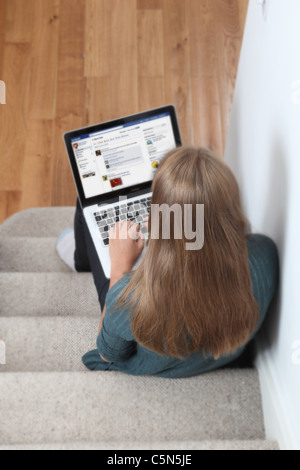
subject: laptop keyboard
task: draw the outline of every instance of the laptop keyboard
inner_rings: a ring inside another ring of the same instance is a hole
[[[101,236],[103,243],[105,246],[109,245],[109,231],[117,222],[122,221],[129,220],[142,226],[145,220],[149,214],[151,201],[151,197],[142,198],[133,200],[129,200],[128,202],[121,203],[108,209],[99,211],[94,213],[95,220],[98,226]],[[141,229],[142,233],[148,232],[144,229]]]

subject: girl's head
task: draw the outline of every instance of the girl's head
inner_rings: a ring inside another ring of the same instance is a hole
[[[184,214],[188,216],[188,209],[193,207],[193,215],[192,220],[186,220],[186,224],[193,222],[193,233],[201,221],[197,219],[196,205],[204,205],[205,217],[205,243],[210,246],[220,241],[223,247],[227,233],[231,243],[234,234],[244,235],[248,228],[248,223],[241,208],[239,190],[236,180],[228,166],[219,159],[215,157],[213,153],[204,148],[182,147],[172,151],[165,157],[160,166],[153,181],[151,206],[155,208],[155,215],[157,214],[159,205],[163,209],[162,204],[166,204],[171,210],[172,206],[174,211],[169,211],[173,219],[171,225],[170,241],[156,244],[160,246],[162,250],[169,246],[172,251],[176,245],[181,248],[189,246],[188,240],[184,237],[177,243],[174,238],[174,226],[182,225],[182,233],[188,235],[184,225],[185,219]],[[163,223],[163,210],[160,210],[159,226],[157,228],[158,220],[152,220],[152,210],[150,214],[150,221],[151,231],[157,233],[159,228],[162,233]],[[190,254],[196,259],[196,255]],[[182,207],[180,211],[178,206]]]
[[[144,259],[119,299],[119,304],[131,306],[133,333],[140,344],[158,353],[178,357],[183,357],[199,350],[216,358],[233,352],[247,341],[257,325],[259,317],[258,307],[252,293],[246,239],[248,224],[241,208],[238,185],[230,169],[209,151],[202,148],[181,147],[172,151],[164,158],[154,178],[149,222],[150,234],[147,250]],[[187,247],[192,243],[191,230],[195,235],[195,240],[201,231],[204,236],[204,244],[194,244],[192,249]],[[204,227],[202,218],[197,208],[204,204]],[[170,228],[167,238],[164,226],[170,219]],[[170,209],[157,211],[158,207]]]

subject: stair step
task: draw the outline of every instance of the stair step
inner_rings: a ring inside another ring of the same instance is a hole
[[[0,292],[6,294],[1,296],[0,311],[0,317],[7,317],[22,316],[26,317],[43,316],[87,316],[100,315],[100,307],[96,290],[93,279],[92,274],[88,273],[81,274],[76,273],[0,273]]]
[[[171,380],[152,377],[135,377],[117,372],[11,373],[1,373],[0,404],[0,442],[1,446],[10,445],[39,444],[74,442],[106,442],[110,446],[129,441],[152,442],[179,441],[183,446],[187,441],[218,440],[264,440],[264,430],[260,392],[257,373],[254,369],[234,370],[225,369],[195,377]]]
[[[256,369],[223,369],[187,379],[162,379],[154,377],[135,377],[116,372],[88,372],[83,366],[80,356],[90,349],[94,349],[100,317],[100,310],[91,274],[72,274],[56,253],[57,238],[63,229],[73,226],[75,207],[30,209],[13,216],[0,226],[0,291],[2,295],[0,306],[0,340],[5,341],[7,365],[0,365],[0,450],[24,449],[59,450],[79,449],[88,450],[182,449],[217,450],[276,450],[277,444],[265,440],[260,388]]]
[[[56,246],[57,238],[44,238],[34,237],[30,238],[26,237],[14,237],[10,238],[1,236],[0,241],[0,272],[71,272],[70,268],[61,260],[56,252]]]
[[[58,444],[30,445],[16,446],[0,446],[0,450],[58,450],[115,450],[119,451],[126,450],[207,450],[265,450],[263,451],[279,450],[278,444],[272,441],[262,440],[243,441],[241,440],[224,440],[222,441],[212,440],[210,441],[175,441],[165,442],[157,441],[151,442],[123,441],[114,443],[104,442],[77,442]]]
[[[99,309],[98,316],[88,317],[18,317],[0,318],[0,330],[1,340],[5,342],[6,348],[6,365],[1,366],[0,372],[22,372],[49,371],[53,372],[58,371],[80,371],[85,370],[81,360],[82,355],[89,351],[96,348],[96,340],[101,314]]]
[[[7,219],[0,227],[0,235],[8,237],[52,237],[57,238],[63,230],[69,227],[73,227],[74,223],[75,207],[50,207],[48,208],[37,208],[25,210],[14,215]]]

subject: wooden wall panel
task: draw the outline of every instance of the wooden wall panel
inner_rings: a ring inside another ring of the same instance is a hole
[[[5,46],[2,77],[6,84],[6,105],[1,105],[0,110],[0,146],[1,150],[0,165],[0,191],[21,191],[23,184],[23,165],[25,149],[27,137],[27,119],[28,101],[29,77],[30,46],[27,44],[16,44],[10,43]]]
[[[51,205],[52,175],[52,159],[54,143],[53,138],[54,121],[30,120],[28,125],[23,174],[23,187],[21,203],[21,210],[37,206],[36,201],[39,201],[39,205],[46,207]]]
[[[229,125],[230,114],[236,78],[242,38],[242,33],[243,29],[240,23],[241,19],[239,5],[231,0],[215,0],[212,2],[213,8],[215,32],[216,54],[216,62],[218,82],[218,86],[221,106],[220,111],[221,115],[223,142],[225,146],[227,130]]]
[[[181,131],[182,139],[184,144],[193,144],[193,127],[191,119],[192,113],[191,81],[190,70],[190,61],[188,31],[186,8],[186,2],[189,0],[164,0],[164,53],[165,75],[165,93],[167,102],[174,104],[177,110],[179,124]]]
[[[25,1],[23,0],[9,0],[7,3],[6,13],[5,36],[6,42],[15,43],[29,43],[32,41],[34,30],[33,31],[34,23],[34,13],[35,3],[30,0]]]
[[[76,192],[62,138],[64,133],[69,130],[171,103],[175,104],[184,144],[207,145],[221,157],[224,151],[248,0],[0,0],[0,79],[5,81],[7,89],[7,105],[0,105],[0,221],[21,208],[50,205],[75,205]]]
[[[6,21],[6,0],[0,0],[0,79],[3,79],[2,75],[3,65],[5,46],[5,41]]]
[[[4,220],[9,217],[16,213],[20,211],[22,192],[20,191],[0,191],[0,220]]]
[[[58,55],[59,19],[59,0],[49,0],[45,1],[39,0],[28,0],[34,5],[33,28],[33,39],[31,44],[32,50],[30,69],[30,81],[29,94],[30,106],[29,108],[30,118],[35,119],[47,120],[55,118],[56,108],[57,74]]]
[[[56,103],[56,115],[54,131],[53,176],[52,182],[51,205],[56,206],[67,206],[74,205],[76,198],[76,192],[67,154],[65,148],[63,140],[63,134],[68,131],[74,129],[84,126],[84,97],[85,87],[84,66],[85,34],[85,0],[76,0],[76,8],[74,8],[74,0],[65,0],[60,3],[59,14],[58,67]]]

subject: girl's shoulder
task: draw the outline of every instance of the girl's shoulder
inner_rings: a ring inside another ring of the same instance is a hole
[[[262,264],[266,264],[276,270],[278,270],[279,260],[277,247],[274,241],[268,236],[261,234],[251,234],[247,236],[247,244],[248,250],[249,262],[254,261],[258,262],[258,266]]]
[[[247,236],[248,256],[249,267],[253,290],[254,295],[258,301],[263,311],[266,310],[278,287],[279,275],[279,259],[277,247],[274,241],[268,236],[261,234],[252,234]]]

